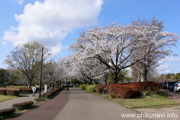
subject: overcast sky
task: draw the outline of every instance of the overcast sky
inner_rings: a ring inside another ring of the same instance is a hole
[[[0,68],[5,68],[8,66],[3,63],[9,53],[13,50],[15,46],[31,41],[36,41],[48,47],[50,52],[52,55],[50,59],[55,58],[53,59],[58,60],[70,54],[68,50],[68,46],[72,44],[78,36],[78,33],[83,30],[97,26],[104,26],[110,23],[117,22],[121,25],[125,25],[130,24],[132,20],[136,20],[137,16],[148,19],[155,17],[160,20],[164,22],[164,31],[175,33],[180,36],[180,0],[114,0],[0,0]],[[176,73],[180,72],[180,43],[179,41],[176,48],[173,48],[174,53],[178,54],[179,56],[175,57],[175,56],[168,57],[164,60],[158,61],[162,64],[158,68],[158,73]]]

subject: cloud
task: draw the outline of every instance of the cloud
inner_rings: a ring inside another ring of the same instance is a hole
[[[59,42],[59,44],[51,48],[53,49],[50,51],[52,57],[53,56],[54,56],[61,51],[61,44]]]
[[[17,4],[23,4],[24,0],[16,0],[15,1],[19,3]]]
[[[166,61],[175,62],[180,61],[180,57],[174,57],[170,56],[172,57],[168,57],[164,60]]]
[[[2,44],[4,47],[6,45],[6,41],[3,41]]]
[[[167,64],[162,64],[158,67],[156,68],[159,70],[169,69],[169,65]]]
[[[67,36],[69,32],[76,28],[86,27],[94,25],[98,23],[97,17],[98,18],[103,2],[102,0],[44,0],[44,2],[41,2],[37,1],[33,4],[27,4],[24,9],[23,13],[19,15],[15,13],[15,18],[19,25],[15,27],[11,26],[9,30],[4,32],[4,34],[3,39],[7,41],[12,42],[15,46],[20,45],[21,45],[30,41],[36,41],[49,47],[53,54],[60,52],[61,46],[57,47],[57,45],[60,45],[62,39],[63,39]]]
[[[167,69],[163,70],[157,72],[160,74],[164,74],[171,73],[171,69]]]
[[[169,73],[173,70],[171,70],[171,65],[172,64],[168,63],[165,59],[160,61],[159,62],[160,65],[155,69],[157,70],[159,74],[164,74]]]
[[[159,61],[158,62],[160,65],[156,68],[158,72],[158,73],[163,74],[165,74],[175,72],[175,73],[180,71],[178,69],[177,71],[179,64],[180,66],[179,61],[180,63],[180,57],[169,56],[171,57],[166,57],[166,58]]]

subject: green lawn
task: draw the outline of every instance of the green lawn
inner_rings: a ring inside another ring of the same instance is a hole
[[[19,97],[17,96],[4,95],[0,95],[0,103],[5,101],[13,99]]]
[[[138,98],[130,99],[114,99],[111,97],[107,95],[100,95],[99,93],[95,93],[93,90],[92,92],[94,85],[82,85],[79,87],[87,91],[88,91],[105,98],[113,101],[120,104],[124,105],[125,107],[132,108],[156,108],[167,107],[176,106],[180,106],[180,103],[179,103],[168,98],[159,93],[152,93],[148,96],[143,96]]]
[[[177,102],[170,99],[166,97],[161,94],[153,94],[149,96],[144,96],[139,98],[131,99],[112,99],[119,103],[129,108],[156,108],[165,107],[176,106],[180,105],[180,103]]]

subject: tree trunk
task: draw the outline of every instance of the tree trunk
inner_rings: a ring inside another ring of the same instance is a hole
[[[143,80],[144,78],[144,82],[148,81],[147,80],[148,71],[145,66],[144,73],[143,78],[144,76]]]
[[[31,87],[30,86],[29,83],[29,79],[27,77],[27,81],[26,85],[27,83],[27,88]]]
[[[27,88],[31,88],[32,80],[31,78],[28,78],[27,83]]]
[[[108,79],[109,73],[105,73],[104,76],[104,81],[106,85],[108,85],[107,81]]]
[[[118,76],[119,72],[115,71],[116,72],[112,72],[113,82],[115,84],[119,83],[118,82]]]
[[[55,84],[53,79],[53,81],[53,92],[54,90]]]

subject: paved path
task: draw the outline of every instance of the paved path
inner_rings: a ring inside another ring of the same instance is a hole
[[[138,113],[130,109],[128,109],[118,104],[108,100],[96,95],[89,93],[78,88],[70,88],[69,92],[65,90],[58,95],[53,99],[46,102],[40,105],[38,108],[30,110],[17,117],[9,120],[140,120],[142,119],[128,118],[123,118],[122,119],[121,114],[127,114],[129,113],[136,114]]]
[[[58,113],[66,104],[68,100],[69,93],[66,91],[64,91],[62,92],[54,98],[47,101],[43,103],[38,107],[34,109],[29,110],[19,116],[18,116],[14,118],[8,119],[11,120],[53,120]]]
[[[21,97],[10,100],[0,103],[0,109],[2,109],[11,108],[13,104],[18,103],[29,101],[34,101],[35,98],[37,98],[38,95],[36,93],[36,97],[33,97],[32,98],[32,94],[20,94]]]
[[[70,92],[69,99],[68,103],[65,106],[59,113],[56,117],[55,120],[128,120],[128,118],[125,118],[127,119],[121,117],[121,114],[125,113],[126,114],[128,113],[137,114],[136,112],[130,109],[128,109],[112,101],[110,101],[99,96],[89,93],[78,88],[73,88],[68,92]],[[129,118],[129,120],[134,120],[136,119]],[[136,120],[140,120],[142,119],[138,119]]]

